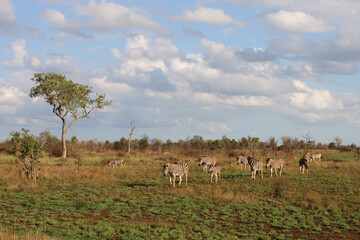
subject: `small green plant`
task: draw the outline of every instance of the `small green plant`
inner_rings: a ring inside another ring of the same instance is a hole
[[[36,166],[39,162],[39,158],[41,153],[44,149],[45,142],[41,143],[37,138],[30,134],[29,135],[29,130],[23,128],[21,132],[10,132],[11,138],[11,142],[13,145],[11,152],[12,154],[16,155],[22,164],[23,169],[25,173],[27,183],[28,182],[36,182]]]

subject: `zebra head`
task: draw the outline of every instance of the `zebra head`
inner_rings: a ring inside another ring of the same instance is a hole
[[[247,160],[249,165],[253,165],[252,164],[255,159],[253,157],[249,156],[248,155]]]
[[[169,171],[169,164],[168,163],[164,165],[163,166],[163,170],[164,176],[168,176],[167,175]]]
[[[201,157],[199,159],[199,166],[203,165],[204,163],[204,159],[205,158]]]
[[[272,158],[267,158],[266,161],[266,168],[269,168],[270,167],[273,160]]]

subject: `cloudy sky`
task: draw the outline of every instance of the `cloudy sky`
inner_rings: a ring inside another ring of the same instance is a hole
[[[90,119],[79,120],[67,134],[68,139],[75,135],[82,140],[96,139],[113,141],[128,136],[131,121],[135,120],[136,131],[133,137],[140,138],[145,134],[152,138],[179,140],[199,134],[206,139],[217,139],[224,135],[236,139],[246,136],[258,137],[264,142],[272,136],[279,140],[283,136],[302,138],[307,134],[317,141],[329,143],[338,135],[346,145],[352,143],[360,144],[360,76],[359,72],[360,52],[360,1],[348,0],[206,0],[202,1],[124,0],[0,0],[0,141],[9,138],[10,131],[27,128],[35,135],[47,129],[60,138],[61,120],[52,113],[52,108],[41,99],[31,99],[28,95],[34,84],[31,79],[35,72],[52,72],[65,74],[67,78],[79,83],[92,86],[95,93],[104,93],[113,104],[104,110],[93,112]]]

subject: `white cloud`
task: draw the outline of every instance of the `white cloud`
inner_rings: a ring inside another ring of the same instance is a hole
[[[281,10],[276,13],[267,14],[266,17],[270,26],[280,30],[294,32],[301,32],[318,33],[330,31],[334,30],[334,28],[325,24],[322,20],[317,19],[310,15],[306,13],[299,11],[291,11]]]
[[[181,16],[175,16],[171,18],[176,21],[193,22],[198,22],[217,25],[232,25],[243,26],[244,22],[237,20],[233,18],[229,15],[225,14],[223,10],[221,9],[209,8],[203,7],[199,7],[197,10],[193,11],[185,11],[185,13]]]
[[[206,122],[201,122],[198,124],[198,128],[201,130],[208,132],[214,133],[219,132],[229,132],[231,129],[225,124],[220,122],[208,121]]]
[[[18,39],[12,43],[12,49],[14,54],[14,58],[12,60],[8,61],[5,61],[2,63],[10,67],[24,67],[27,60],[27,52],[25,49],[26,44],[26,40],[24,39]]]
[[[145,95],[151,98],[157,98],[165,100],[172,100],[173,98],[172,94],[171,93],[167,93],[155,91],[149,90],[145,90]]]
[[[203,102],[217,106],[229,107],[240,106],[268,106],[272,104],[272,100],[270,98],[263,96],[236,96],[216,95],[208,93],[194,93],[194,98],[199,101]]]
[[[329,90],[313,90],[308,87],[302,82],[298,81],[294,81],[295,87],[301,92],[295,92],[291,94],[290,100],[292,105],[302,110],[310,110],[314,111],[327,110],[338,110],[343,109],[343,104],[338,100],[333,97]]]
[[[27,125],[27,123],[26,118],[18,118],[15,120],[16,124],[23,125]]]
[[[128,93],[133,91],[134,90],[132,87],[125,83],[116,83],[107,81],[107,76],[103,76],[105,77],[95,78],[90,79],[90,82],[96,86],[100,89],[111,93]]]
[[[10,0],[0,0],[0,21],[4,21],[3,20],[7,21],[11,21],[16,19],[14,12],[14,8]]]
[[[63,13],[56,10],[48,9],[43,12],[40,16],[43,21],[55,23],[57,30],[82,37],[90,37],[90,35],[85,34],[84,31],[111,31],[115,30],[136,28],[137,29],[141,29],[158,32],[167,32],[164,27],[155,22],[138,10],[131,9],[115,3],[102,0],[99,3],[94,0],[90,0],[87,6],[77,6],[74,11],[77,15],[86,17],[90,20],[86,21],[80,19],[68,20]]]
[[[45,22],[51,22],[57,24],[61,26],[65,24],[66,24],[66,19],[64,15],[60,12],[55,10],[47,9],[40,15],[40,18]]]
[[[16,113],[18,107],[23,104],[22,97],[26,96],[25,95],[25,94],[15,87],[10,87],[8,88],[4,87],[0,87],[0,111],[2,115],[12,115]]]

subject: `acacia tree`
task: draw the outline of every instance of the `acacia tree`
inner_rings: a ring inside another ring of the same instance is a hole
[[[96,94],[96,98],[92,98],[91,96],[93,92],[91,87],[79,84],[67,79],[65,75],[53,73],[34,73],[34,76],[31,80],[35,82],[36,86],[31,88],[29,96],[33,98],[41,96],[48,103],[53,107],[53,113],[62,120],[62,157],[66,159],[66,134],[76,121],[83,118],[89,118],[89,114],[96,108],[101,109],[112,103],[105,100],[105,94]],[[69,116],[73,117],[69,125],[67,125],[67,117]]]

